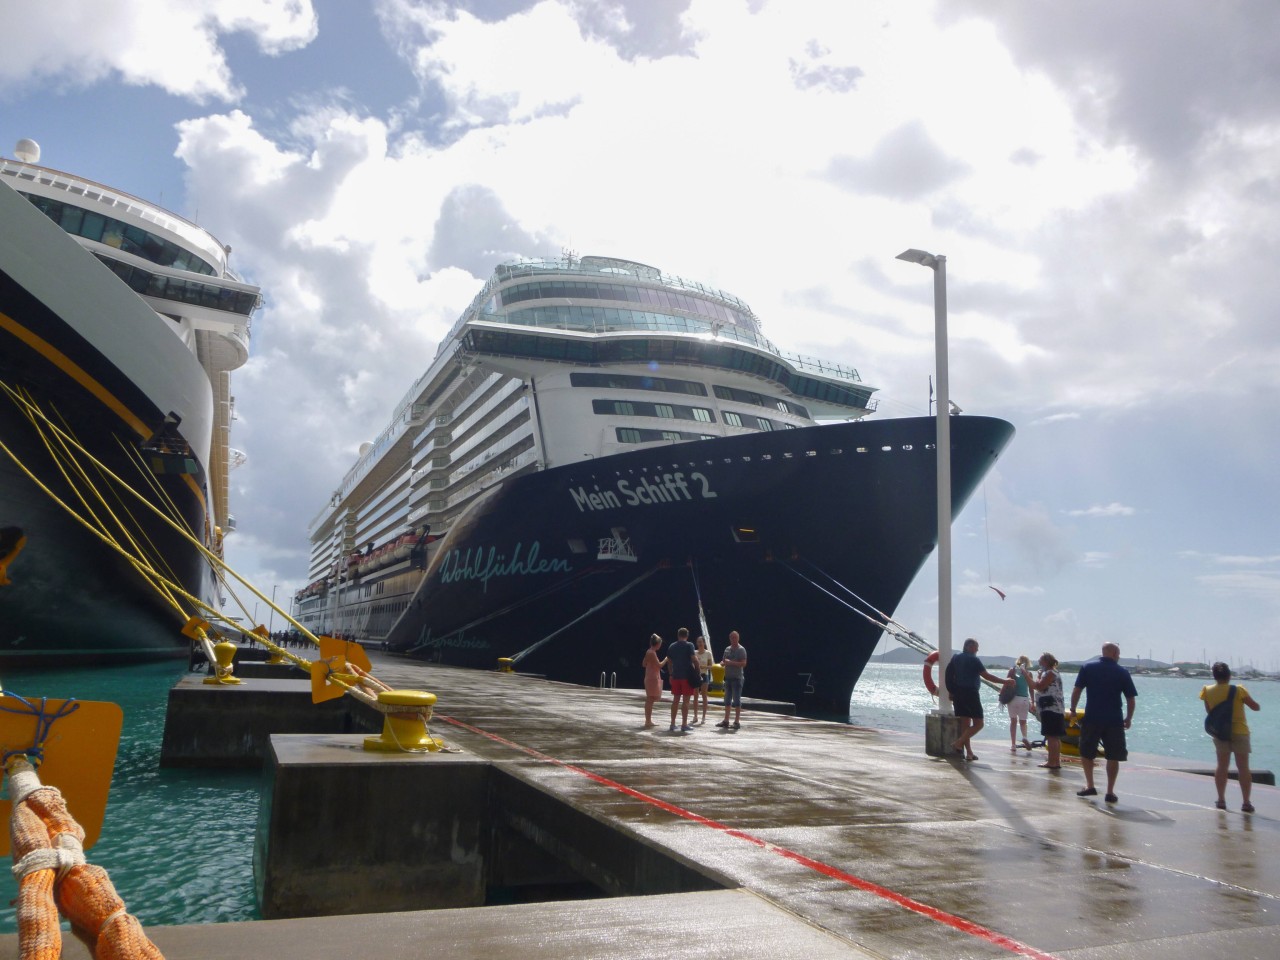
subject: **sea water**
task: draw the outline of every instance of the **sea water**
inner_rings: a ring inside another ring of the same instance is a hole
[[[106,869],[127,907],[145,926],[257,919],[251,864],[262,776],[259,772],[160,769],[159,762],[168,691],[185,674],[185,662],[68,671],[8,672],[1,679],[6,690],[29,698],[41,696],[115,702],[123,708],[124,722],[101,838],[87,853],[87,860]],[[1186,761],[1188,767],[1211,767],[1214,751],[1202,727],[1204,712],[1197,695],[1205,681],[1137,676],[1138,706],[1129,741],[1132,751]],[[923,686],[920,666],[869,664],[857,686],[850,705],[850,723],[919,735],[923,744],[924,717],[936,703]],[[1274,770],[1280,761],[1280,684],[1256,681],[1247,687],[1263,711],[1248,714],[1253,742],[1253,767]],[[988,723],[977,743],[989,742],[988,752],[1006,745],[1007,717],[998,709],[994,692],[983,693]],[[14,933],[16,884],[7,869],[0,878],[0,933]],[[1035,718],[1028,722],[1033,739],[1039,737]]]
[[[85,858],[106,870],[127,907],[145,926],[257,919],[252,877],[252,852],[258,812],[260,773],[218,770],[177,770],[158,767],[169,690],[186,672],[186,659],[155,664],[59,671],[7,671],[0,677],[6,691],[29,699],[43,697],[115,702],[123,709],[123,725],[101,836]],[[0,933],[17,931],[13,901],[18,887],[8,868],[0,876]]]
[[[1198,692],[1213,680],[1141,675],[1133,676],[1138,695],[1133,723],[1126,737],[1130,752],[1184,761],[1187,768],[1212,768],[1215,762],[1214,746],[1203,728],[1205,710]],[[922,666],[868,663],[855,689],[850,706],[850,723],[923,735],[925,715],[937,705],[923,684]],[[1240,682],[1262,709],[1258,712],[1245,710],[1251,734],[1251,767],[1275,771],[1280,763],[1280,682],[1256,681]],[[996,692],[984,688],[983,703],[986,724],[977,741],[1008,747],[1008,715],[997,704]],[[1040,739],[1038,720],[1033,716],[1028,718],[1028,731],[1034,741]],[[1063,673],[1063,683],[1068,705],[1075,674]],[[996,676],[1005,676],[1006,669],[990,669]],[[1082,693],[1080,704],[1084,709],[1088,697]]]

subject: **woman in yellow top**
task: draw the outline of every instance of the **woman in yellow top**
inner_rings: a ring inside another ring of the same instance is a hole
[[[1244,687],[1237,684],[1235,699],[1232,706],[1232,735],[1229,741],[1212,738],[1218,755],[1215,773],[1215,783],[1218,797],[1215,805],[1219,809],[1226,809],[1225,793],[1230,757],[1234,752],[1243,801],[1241,811],[1249,813],[1255,811],[1250,799],[1252,781],[1248,758],[1250,751],[1250,735],[1244,712],[1245,707],[1255,711],[1260,710],[1260,705],[1252,699]],[[1204,701],[1206,713],[1227,700],[1230,688],[1231,671],[1228,665],[1222,662],[1215,662],[1211,668],[1216,683],[1202,688],[1200,698]]]

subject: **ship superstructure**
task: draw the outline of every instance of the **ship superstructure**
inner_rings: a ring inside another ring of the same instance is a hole
[[[478,497],[495,484],[522,474],[644,448],[813,425],[815,415],[859,418],[874,408],[871,392],[852,368],[781,352],[762,335],[757,317],[745,303],[729,294],[625,259],[570,256],[500,265],[442,343],[433,364],[400,401],[390,424],[365,450],[311,526],[311,584],[299,595],[300,622],[378,642],[384,639],[421,578],[430,549]]]

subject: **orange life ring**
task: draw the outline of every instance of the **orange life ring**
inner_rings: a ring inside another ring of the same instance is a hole
[[[939,655],[937,651],[934,651],[925,658],[923,668],[923,678],[924,684],[931,695],[938,696],[938,687],[933,677],[933,665],[937,662]]]

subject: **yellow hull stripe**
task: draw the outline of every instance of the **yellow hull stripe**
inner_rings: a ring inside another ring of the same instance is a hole
[[[27,328],[0,312],[0,327],[8,331],[44,357],[82,386],[119,417],[141,437],[146,439],[152,436],[153,430],[144,423],[115,396],[77,364],[63,353]]]
[[[112,393],[65,354],[36,334],[4,313],[0,311],[0,329],[6,330],[40,354],[88,391],[123,421],[143,439],[148,439],[155,433]],[[196,495],[203,510],[207,513],[208,508],[203,492],[192,476],[188,475],[183,479]]]

